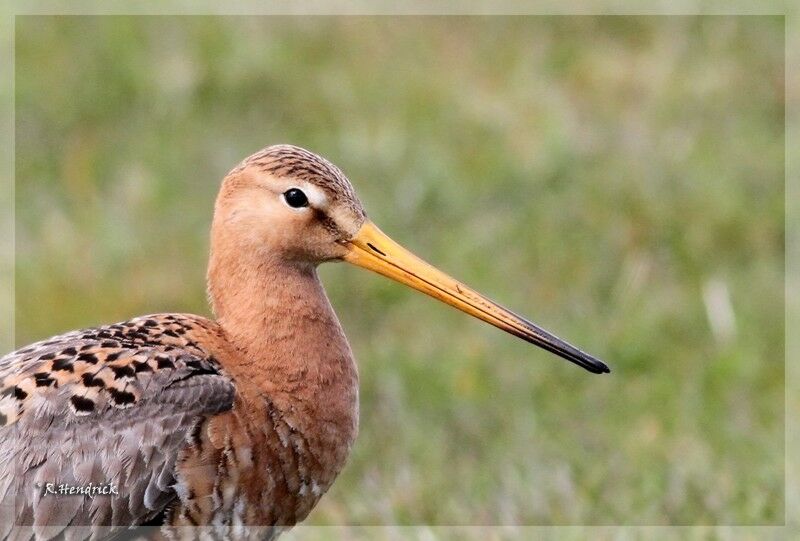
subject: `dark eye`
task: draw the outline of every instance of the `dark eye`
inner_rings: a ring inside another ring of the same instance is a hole
[[[295,208],[299,208],[308,206],[309,202],[307,197],[303,191],[299,189],[295,188],[291,188],[283,194],[286,201],[289,206]]]

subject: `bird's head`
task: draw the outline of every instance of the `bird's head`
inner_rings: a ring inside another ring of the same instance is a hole
[[[343,258],[346,253],[345,243],[354,237],[366,221],[365,212],[348,179],[335,165],[307,150],[292,145],[274,145],[251,156],[230,172],[223,183],[216,205],[215,220],[225,224],[225,230],[234,231],[238,238],[244,240],[248,249],[263,253],[264,257],[281,259],[290,262],[313,265],[330,260]]]
[[[340,169],[320,156],[301,148],[289,145],[277,145],[268,147],[246,159],[226,176],[217,200],[213,230],[226,238],[212,241],[212,250],[234,249],[255,256],[257,260],[309,267],[331,260],[342,260],[373,271],[418,290],[570,361],[594,373],[609,372],[608,367],[601,361],[583,352],[527,320],[503,307],[420,259],[391,239],[369,220],[350,182]],[[235,237],[236,243],[224,241]]]

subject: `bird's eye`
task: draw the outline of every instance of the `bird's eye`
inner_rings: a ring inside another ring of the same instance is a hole
[[[305,193],[301,190],[297,188],[292,188],[283,193],[283,195],[285,200],[289,206],[295,208],[299,208],[308,206],[309,202],[307,197]]]

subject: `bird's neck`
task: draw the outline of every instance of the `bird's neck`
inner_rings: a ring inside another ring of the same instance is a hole
[[[313,384],[317,378],[325,378],[333,372],[349,369],[353,363],[352,354],[340,325],[313,266],[296,264],[251,253],[238,253],[233,260],[227,260],[225,254],[212,250],[208,276],[209,295],[216,318],[232,345],[241,353],[236,361],[239,367],[254,376],[260,374],[273,380],[282,377]]]
[[[228,340],[238,353],[225,366],[236,377],[245,379],[279,404],[284,401],[288,407],[294,401],[304,401],[350,418],[348,422],[356,423],[358,411],[358,376],[352,352],[313,266],[295,265],[254,253],[215,250],[213,245],[208,275],[209,294],[215,315]],[[308,410],[310,416],[322,413]]]
[[[302,519],[330,485],[343,466],[358,432],[358,375],[351,351],[314,268],[283,264],[253,253],[213,250],[208,275],[209,293],[217,319],[231,351],[218,360],[235,382],[238,394],[229,418],[220,418],[224,432],[244,423],[246,433],[269,439],[254,459],[256,469],[269,479],[278,471],[283,471],[284,479],[295,479],[297,485],[310,487],[288,503],[294,506],[292,521]],[[269,440],[291,431],[302,440],[302,447],[292,447],[297,453],[291,461],[266,449],[284,449],[286,442]],[[297,461],[299,470],[281,470]],[[297,477],[299,471],[305,472],[305,477]]]

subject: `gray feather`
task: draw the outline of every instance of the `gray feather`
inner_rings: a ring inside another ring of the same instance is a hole
[[[211,358],[196,346],[189,350],[132,340],[117,346],[116,366],[126,358],[150,363],[150,370],[120,372],[113,391],[105,386],[84,386],[75,369],[74,379],[70,370],[55,371],[53,356],[70,361],[63,352],[94,351],[104,346],[100,328],[65,334],[0,358],[0,385],[15,385],[22,378],[29,378],[24,405],[17,419],[0,428],[0,539],[48,539],[64,531],[65,538],[77,540],[114,532],[149,520],[177,497],[173,488],[175,460],[186,442],[186,434],[197,420],[231,408],[234,392],[233,385]],[[47,483],[80,486],[114,484],[120,495],[43,495],[41,488]],[[33,385],[32,379],[47,369],[59,379],[56,385]],[[85,397],[91,400],[91,412],[79,412],[70,402]],[[90,368],[108,376],[110,368],[102,359]],[[4,400],[3,412],[14,405],[12,401]],[[142,334],[146,329],[128,325]],[[156,356],[163,361],[157,367]]]

